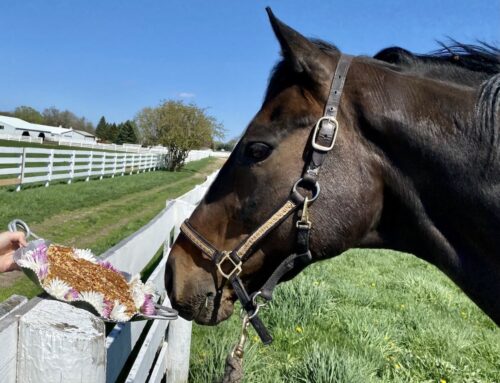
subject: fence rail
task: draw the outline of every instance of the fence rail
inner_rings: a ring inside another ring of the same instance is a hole
[[[152,326],[146,326],[146,321],[132,322],[116,325],[107,336],[103,322],[84,310],[59,302],[35,298],[26,303],[26,299],[13,297],[9,302],[0,304],[0,342],[2,349],[0,356],[0,375],[2,383],[30,383],[39,381],[71,383],[75,382],[114,383],[121,374],[120,379],[129,383],[144,382],[160,382],[165,376],[168,383],[187,382],[191,333],[191,323],[180,318],[175,321],[153,321]],[[215,177],[215,172],[205,182],[176,200],[168,201],[164,210],[145,226],[104,253],[101,257],[111,262],[117,267],[132,274],[140,272],[163,247],[163,258],[149,278],[162,294],[161,303],[169,305],[164,286],[164,273],[169,251],[182,223],[192,212]],[[130,354],[134,348],[138,351],[134,360],[130,361]],[[131,364],[128,374],[124,378],[123,369]]]
[[[48,187],[52,181],[66,181],[70,183],[75,179],[83,179],[87,181],[94,177],[101,179],[106,176],[113,176],[131,174],[155,170],[164,166],[165,156],[157,153],[134,153],[91,151],[50,149],[27,147],[0,147],[0,185],[15,185],[18,192],[23,185],[38,182],[44,183]],[[214,152],[207,150],[194,150],[189,152],[187,162],[212,156]]]
[[[13,135],[0,133],[0,139],[14,141],[24,142],[35,143],[39,143],[39,144],[43,143],[43,139],[39,137],[35,137],[18,135]]]

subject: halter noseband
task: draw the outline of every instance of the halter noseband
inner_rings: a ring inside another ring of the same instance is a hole
[[[331,85],[330,93],[326,105],[324,114],[316,123],[312,137],[312,152],[303,175],[294,185],[288,198],[266,221],[232,250],[228,251],[221,251],[216,248],[208,241],[186,220],[180,228],[181,232],[198,248],[213,261],[220,274],[230,282],[246,313],[245,320],[251,323],[264,344],[272,343],[272,338],[267,329],[258,316],[259,309],[272,299],[273,290],[283,276],[292,271],[298,272],[311,263],[312,259],[309,247],[309,238],[311,226],[308,215],[308,206],[318,198],[320,191],[318,180],[319,171],[328,152],[333,149],[339,127],[336,117],[344,84],[351,61],[353,56],[341,54]],[[266,236],[283,222],[301,206],[303,211],[300,218],[297,222],[296,252],[290,255],[281,263],[264,284],[260,290],[249,295],[239,277],[244,263],[253,253],[257,246]],[[312,190],[312,197],[303,196],[298,190],[299,187]],[[259,295],[266,303],[256,302]]]

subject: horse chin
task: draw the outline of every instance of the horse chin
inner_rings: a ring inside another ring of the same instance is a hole
[[[196,324],[213,326],[229,318],[232,314],[234,310],[234,301],[230,299],[224,298],[219,300],[220,303],[215,303],[218,301],[217,298],[206,300],[199,305],[192,318]]]

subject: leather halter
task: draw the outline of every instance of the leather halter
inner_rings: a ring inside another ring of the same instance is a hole
[[[329,96],[325,108],[324,115],[316,123],[312,137],[312,152],[303,175],[294,185],[288,199],[259,227],[232,250],[228,251],[221,251],[215,247],[208,241],[186,220],[180,228],[182,233],[207,256],[213,261],[220,274],[230,282],[247,315],[246,319],[251,323],[264,344],[272,343],[272,338],[267,329],[258,316],[259,308],[272,299],[272,294],[275,287],[284,276],[291,272],[297,273],[313,261],[309,248],[309,239],[311,224],[308,218],[308,205],[316,200],[321,192],[318,180],[319,171],[328,152],[333,149],[339,127],[336,117],[338,112],[343,87],[352,58],[352,56],[341,54],[331,85]],[[302,206],[302,216],[297,222],[296,252],[287,257],[277,268],[259,290],[249,295],[238,275],[242,272],[243,264],[253,253],[257,245],[272,231]],[[304,196],[298,191],[298,187],[310,190],[312,194],[311,198]],[[266,303],[257,303],[259,295]]]

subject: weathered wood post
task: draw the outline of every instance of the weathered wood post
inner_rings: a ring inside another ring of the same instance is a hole
[[[106,350],[105,343],[106,339],[104,322],[88,312],[57,301],[45,300],[20,318],[19,327],[17,383],[57,382],[72,383],[90,382],[95,383],[105,383],[106,375]]]
[[[172,383],[184,383],[188,382],[191,339],[192,325],[192,321],[187,321],[179,317],[177,320],[170,322],[168,330],[167,368],[167,382]]]

